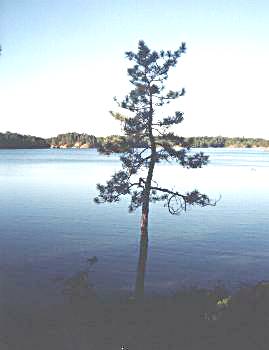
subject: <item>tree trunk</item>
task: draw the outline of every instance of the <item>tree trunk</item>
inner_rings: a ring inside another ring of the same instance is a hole
[[[140,245],[140,250],[138,263],[137,268],[136,280],[135,289],[135,297],[138,301],[139,300],[143,299],[144,295],[144,285],[145,279],[146,265],[148,249],[148,239],[146,239],[141,236]]]
[[[149,204],[151,187],[151,183],[153,174],[153,170],[155,165],[155,158],[152,157],[150,164],[148,173],[145,187],[142,207],[141,224],[141,240],[143,239],[148,240],[148,224],[149,208]]]
[[[143,199],[142,209],[141,222],[141,240],[148,240],[148,222],[149,208],[149,204],[151,188],[151,184],[153,176],[153,173],[156,161],[156,146],[155,141],[152,130],[153,114],[154,113],[152,103],[152,95],[150,92],[150,105],[148,125],[149,139],[150,143],[151,155],[147,177],[144,190]],[[150,90],[150,84],[149,86],[149,92]]]
[[[142,207],[141,224],[141,241],[144,240],[148,240],[148,221],[149,207],[149,203],[146,203],[146,198],[145,200],[145,204],[144,202]]]

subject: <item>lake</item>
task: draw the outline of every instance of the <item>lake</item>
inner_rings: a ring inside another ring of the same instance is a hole
[[[128,213],[128,198],[116,204],[94,205],[93,198],[97,195],[96,182],[104,183],[120,166],[119,156],[100,156],[95,150],[83,149],[48,149],[44,150],[0,150],[0,179],[1,199],[0,222],[1,239],[0,256],[0,288],[1,303],[46,303],[61,299],[64,280],[87,268],[87,258],[97,256],[97,262],[91,267],[90,279],[97,293],[103,295],[116,292],[132,294],[135,282],[139,247],[139,232],[140,210],[132,214]],[[170,293],[181,287],[190,285],[211,287],[220,281],[230,288],[236,288],[245,283],[252,283],[269,279],[269,185],[269,152],[258,149],[204,149],[205,153],[210,155],[210,164],[202,169],[184,169],[175,164],[159,164],[156,169],[156,179],[160,185],[169,185],[183,192],[197,188],[214,199],[222,198],[215,207],[192,208],[178,216],[171,216],[161,203],[150,205],[149,247],[145,284],[146,293]]]

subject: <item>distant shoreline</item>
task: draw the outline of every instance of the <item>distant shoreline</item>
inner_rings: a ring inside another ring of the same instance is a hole
[[[105,137],[97,137],[93,135],[85,134],[86,133],[81,134],[73,132],[72,133],[60,134],[55,137],[45,139],[39,137],[28,135],[23,135],[15,133],[8,132],[4,133],[0,133],[0,149],[72,149],[86,149],[103,148],[109,145],[114,147],[116,152],[120,153],[128,147],[128,141],[125,136],[117,135],[113,135]],[[250,148],[269,149],[269,140],[258,138],[232,137],[213,136],[178,137],[180,136],[175,135],[175,141],[170,145],[177,147],[186,147],[186,144],[192,148]],[[146,137],[143,137],[136,146],[139,148],[147,147],[148,141]]]
[[[93,149],[97,150],[99,148],[95,147],[74,147],[56,146],[50,147],[52,146],[46,147],[1,147],[0,145],[0,150],[31,150],[29,149],[42,150],[44,149],[49,150],[47,149],[68,150],[75,149],[80,150],[85,149],[83,150],[89,149]],[[200,149],[198,148],[209,149],[257,149],[262,150],[269,151],[269,147],[263,147],[255,146],[251,147],[243,146],[223,146],[221,147],[217,146],[213,146],[201,147],[193,146],[190,148],[195,149]],[[119,152],[118,152],[116,153],[121,153]]]

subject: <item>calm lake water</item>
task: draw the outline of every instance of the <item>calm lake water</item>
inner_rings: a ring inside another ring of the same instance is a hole
[[[134,287],[139,249],[139,228],[140,210],[130,215],[127,210],[128,198],[117,204],[97,205],[93,203],[97,182],[103,183],[121,166],[117,156],[101,156],[94,150],[50,150],[0,150],[0,188],[1,192],[0,217],[1,244],[0,251],[0,291],[1,303],[45,303],[61,298],[62,281],[87,267],[86,259],[95,256],[99,259],[92,267],[90,274],[91,281],[98,293],[126,292],[131,294]],[[213,286],[220,280],[229,288],[235,288],[244,283],[252,283],[269,279],[269,152],[255,149],[204,149],[210,156],[210,165],[201,169],[187,170],[173,164],[161,164],[157,166],[156,177],[160,185],[169,185],[184,192],[196,188],[216,199],[222,197],[216,207],[193,208],[178,216],[171,216],[161,204],[152,204],[150,210],[150,237],[145,286],[147,293],[169,293],[184,285]]]

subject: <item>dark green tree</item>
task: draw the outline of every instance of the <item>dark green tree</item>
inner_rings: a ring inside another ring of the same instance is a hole
[[[118,202],[122,196],[129,195],[131,199],[129,211],[142,207],[141,223],[141,236],[142,240],[148,240],[148,226],[149,206],[150,202],[163,201],[171,214],[178,214],[190,205],[207,206],[213,204],[206,194],[201,194],[197,189],[184,194],[168,188],[159,187],[153,176],[156,163],[163,161],[175,161],[183,167],[192,168],[199,168],[208,163],[208,157],[202,153],[189,154],[190,146],[182,137],[176,135],[169,129],[183,121],[183,113],[177,110],[174,115],[160,118],[160,112],[165,105],[185,94],[185,90],[175,91],[167,91],[165,87],[170,69],[176,66],[181,55],[185,53],[186,49],[185,43],[182,43],[179,49],[175,51],[151,51],[143,41],[139,41],[137,53],[131,52],[126,52],[126,56],[134,64],[128,71],[133,88],[121,103],[117,102],[120,107],[131,112],[131,117],[126,117],[118,113],[111,112],[114,117],[122,122],[125,138],[117,144],[113,142],[104,143],[99,147],[99,151],[108,154],[121,151],[122,170],[115,173],[106,185],[96,184],[100,194],[95,199],[96,203],[113,202]],[[177,144],[183,147],[178,149],[173,146]]]

